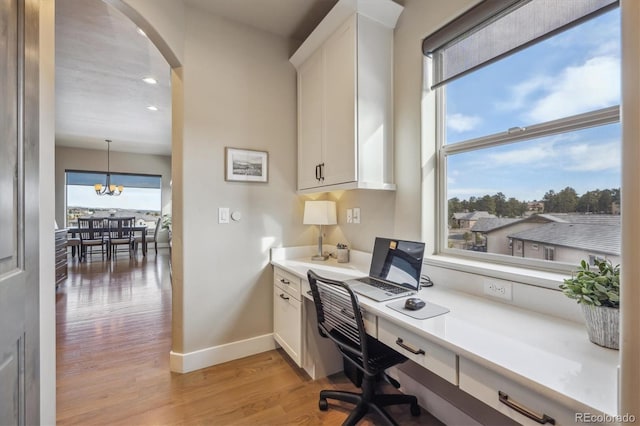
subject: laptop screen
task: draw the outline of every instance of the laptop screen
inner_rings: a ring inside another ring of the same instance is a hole
[[[370,270],[370,277],[379,279],[403,286],[412,290],[419,290],[419,284],[425,244],[421,242],[414,242],[376,237],[372,258]]]

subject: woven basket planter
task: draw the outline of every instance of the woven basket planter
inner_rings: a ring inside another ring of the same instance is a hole
[[[607,307],[581,304],[583,312],[585,317],[587,330],[590,341],[598,345],[608,348],[615,349],[619,349],[619,309]]]

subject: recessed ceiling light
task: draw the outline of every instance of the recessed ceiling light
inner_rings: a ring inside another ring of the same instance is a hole
[[[140,28],[138,27],[136,31],[139,33],[137,34],[139,34],[146,37],[146,33]]]
[[[151,77],[146,77],[142,79],[145,83],[152,85],[153,85],[157,84],[157,80],[155,78]]]
[[[150,105],[146,107],[148,110],[153,111],[158,111],[158,108],[156,106]]]

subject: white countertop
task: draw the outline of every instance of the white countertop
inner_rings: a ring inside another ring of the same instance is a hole
[[[510,305],[456,291],[435,287],[420,290],[418,297],[450,309],[448,314],[424,320],[418,320],[386,307],[387,302],[377,302],[361,296],[359,301],[368,312],[396,323],[407,329],[456,353],[578,411],[601,412],[612,415],[617,414],[617,368],[619,361],[618,351],[599,347],[589,341],[584,325],[518,308]],[[341,264],[332,259],[325,262],[312,260],[307,256],[301,258],[287,259],[281,251],[272,256],[272,264],[306,280],[306,273],[310,269],[327,278],[342,279],[367,275],[368,261],[366,254],[352,253],[353,263]],[[301,250],[288,253],[303,256]]]

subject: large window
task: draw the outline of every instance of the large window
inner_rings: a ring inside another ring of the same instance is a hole
[[[99,217],[115,216],[120,217],[134,217],[138,220],[143,220],[147,222],[154,222],[161,214],[162,203],[161,196],[161,176],[132,174],[111,173],[111,182],[124,187],[124,191],[120,196],[97,195],[94,189],[94,184],[99,183],[105,184],[106,174],[98,172],[72,171],[66,170],[66,226],[73,226],[77,225],[77,218],[90,216]]]
[[[613,1],[553,2],[534,0],[521,2],[465,30],[431,52],[431,84],[436,93],[439,187],[441,252],[530,266],[566,268],[594,255],[620,262],[620,155],[621,150],[620,101],[620,10]],[[592,9],[574,10],[569,5],[589,5]]]

